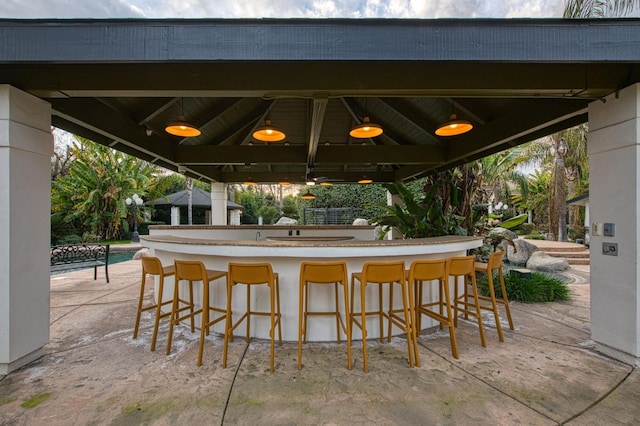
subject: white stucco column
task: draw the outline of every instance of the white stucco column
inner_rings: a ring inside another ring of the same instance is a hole
[[[606,98],[606,102],[596,101],[589,105],[589,129],[588,142],[590,177],[590,192],[591,304],[591,319],[592,339],[596,342],[598,350],[630,364],[640,365],[640,250],[639,226],[640,218],[640,85],[636,84]],[[603,254],[603,246],[607,243],[617,244],[615,256]],[[605,236],[603,226],[593,226],[606,223],[615,224],[614,236]]]
[[[399,194],[394,195],[387,191],[387,206],[400,205],[404,205],[403,201]],[[397,230],[394,228],[386,234],[386,239],[390,240],[395,239],[400,239],[404,236]]]
[[[211,225],[227,225],[227,184],[223,183],[212,183],[211,186]]]
[[[51,131],[51,109],[48,103],[8,85],[0,85],[0,374],[6,374],[41,356],[43,346],[49,342],[50,306],[50,274],[49,270],[50,222],[50,163],[53,152],[53,139]]]

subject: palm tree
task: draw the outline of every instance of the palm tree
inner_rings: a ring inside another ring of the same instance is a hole
[[[621,17],[627,15],[636,9],[640,9],[640,0],[566,0],[563,18],[574,19],[617,17]]]

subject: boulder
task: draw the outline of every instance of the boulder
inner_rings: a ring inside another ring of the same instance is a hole
[[[515,248],[510,245],[506,245],[507,255],[507,259],[510,263],[515,265],[522,266],[526,265],[531,255],[539,249],[536,246],[522,239],[517,238],[513,240]]]
[[[492,228],[489,233],[490,236],[497,235],[507,239],[514,240],[518,238],[516,234],[510,230],[505,228],[499,227],[495,227],[497,228]]]
[[[138,260],[145,256],[150,256],[151,254],[149,249],[147,248],[142,248],[135,253],[132,258],[134,260]]]
[[[353,221],[352,225],[355,226],[368,226],[369,224],[368,220],[366,219],[361,218],[357,218]]]
[[[567,270],[570,266],[567,259],[558,257],[553,257],[544,252],[540,251],[535,251],[537,252],[532,253],[529,259],[526,264],[526,268],[546,272],[559,272]]]
[[[280,218],[276,224],[277,225],[298,225],[298,221],[295,219],[283,216],[283,217]]]

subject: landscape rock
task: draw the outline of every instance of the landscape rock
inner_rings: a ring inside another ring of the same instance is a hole
[[[497,227],[490,230],[489,235],[498,235],[509,239],[514,240],[518,238],[516,234],[512,231],[508,229],[500,227]]]
[[[295,219],[283,216],[283,217],[280,218],[276,224],[277,225],[298,225],[298,221]]]
[[[134,260],[138,260],[146,256],[150,256],[150,250],[147,248],[143,248],[139,250],[134,254],[132,259]]]
[[[553,257],[544,252],[540,251],[535,251],[537,252],[532,253],[526,265],[527,269],[531,269],[546,272],[559,272],[567,270],[570,266],[567,259],[558,257]]]
[[[368,226],[369,224],[368,220],[363,218],[357,218],[353,221],[352,225],[357,226]]]
[[[539,249],[536,246],[522,239],[517,238],[513,240],[515,248],[510,245],[506,245],[507,255],[507,259],[510,263],[515,265],[522,266],[526,265],[531,255]]]

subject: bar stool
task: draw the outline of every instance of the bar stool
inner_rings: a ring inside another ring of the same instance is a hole
[[[201,314],[200,338],[197,365],[202,366],[203,351],[205,336],[209,334],[210,327],[216,323],[225,319],[226,315],[225,309],[210,306],[209,297],[210,283],[214,281],[227,276],[227,271],[211,270],[205,268],[203,262],[199,261],[195,261],[175,260],[175,281],[173,305],[168,337],[166,354],[170,354],[174,325],[178,324],[183,320],[189,318],[191,322],[191,331],[194,332],[194,319],[197,314]],[[193,301],[193,288],[194,282],[202,282],[203,288],[201,308],[195,311],[193,305],[180,308],[179,289],[179,283],[181,280],[188,281],[189,287],[190,300]],[[210,312],[214,312],[225,314],[211,320],[210,317]],[[190,312],[182,316],[179,314],[188,308]]]
[[[464,313],[466,320],[471,315],[477,319],[478,323],[480,337],[482,346],[486,348],[486,340],[479,301],[474,265],[475,261],[475,256],[469,256],[449,257],[447,260],[447,266],[448,276],[454,278],[454,325],[457,326],[458,318],[458,312],[460,311]],[[459,296],[459,280],[462,276],[464,285],[463,294]],[[469,285],[469,277],[471,280],[471,286],[472,294],[468,293]],[[472,298],[473,302],[469,301]]]
[[[227,302],[223,357],[223,368],[226,368],[228,343],[229,339],[233,340],[233,332],[243,320],[246,320],[246,342],[249,344],[251,315],[270,316],[270,330],[271,344],[270,373],[274,372],[274,359],[275,331],[277,326],[279,345],[282,345],[281,319],[278,274],[273,272],[271,264],[267,263],[237,263],[229,262],[228,267]],[[269,288],[269,298],[270,308],[269,312],[251,310],[251,285],[267,284]],[[233,286],[243,284],[247,286],[247,304],[245,313],[234,323],[232,316],[232,302]]]
[[[142,269],[142,275],[139,299],[133,337],[135,340],[137,338],[140,324],[141,314],[143,312],[155,309],[155,319],[151,345],[151,351],[155,351],[156,342],[160,319],[171,315],[171,312],[161,313],[161,307],[174,303],[172,299],[163,301],[164,278],[175,274],[175,270],[174,265],[163,267],[160,260],[156,257],[146,256],[141,257]],[[146,279],[147,275],[153,275],[158,277],[158,288],[157,299],[159,301],[154,303],[143,308],[143,301],[145,293]]]
[[[500,304],[504,306],[510,329],[514,330],[504,279],[503,270],[503,260],[505,255],[505,251],[497,251],[491,254],[487,263],[475,262],[475,271],[479,273],[483,273],[487,275],[488,284],[490,296],[479,296],[480,301],[491,302],[491,306],[481,305],[481,309],[491,310],[494,312],[498,336],[500,341],[504,341],[503,333],[498,315],[497,305]],[[494,277],[494,271],[497,271],[501,288],[502,298],[498,300],[495,296]]]
[[[341,343],[341,328],[347,339],[347,348],[348,368],[351,369],[351,335],[349,327],[348,286],[347,266],[345,262],[302,262],[300,267],[299,294],[299,322],[298,345],[298,369],[302,369],[302,344],[307,342],[308,316],[334,316],[336,320],[337,343]],[[335,311],[309,311],[309,293],[311,284],[333,284],[335,297]],[[344,302],[345,320],[341,317],[339,306],[339,284],[343,286],[344,295],[343,296]]]
[[[438,259],[436,260],[419,260],[413,261],[408,272],[409,285],[413,284],[416,301],[414,302],[415,314],[416,334],[418,335],[422,329],[421,325],[422,315],[426,315],[440,322],[440,330],[446,325],[449,330],[452,353],[457,360],[459,357],[455,332],[454,319],[451,309],[451,302],[446,259]],[[434,281],[438,281],[438,300],[426,303],[423,300],[423,289],[425,283],[429,283]],[[438,311],[433,309],[438,306]]]
[[[350,321],[350,331],[353,331],[353,323],[362,330],[362,337],[364,372],[368,372],[368,361],[366,340],[367,336],[366,317],[372,315],[378,315],[380,324],[380,342],[384,342],[383,316],[387,318],[389,331],[388,341],[391,341],[392,325],[396,325],[406,333],[407,338],[409,365],[414,367],[414,351],[417,346],[411,320],[414,311],[412,302],[413,298],[408,296],[408,292],[413,291],[408,288],[405,276],[405,261],[394,261],[392,262],[368,262],[363,265],[362,272],[353,273],[351,282]],[[368,284],[379,284],[378,299],[378,309],[374,311],[366,311],[365,291]],[[397,282],[401,287],[403,305],[402,309],[393,310],[393,285]],[[388,312],[383,312],[382,299],[383,291],[382,284],[390,283],[389,296],[389,308]],[[357,280],[360,284],[360,312],[354,312],[355,286]],[[403,312],[403,317],[398,316],[399,312]]]

